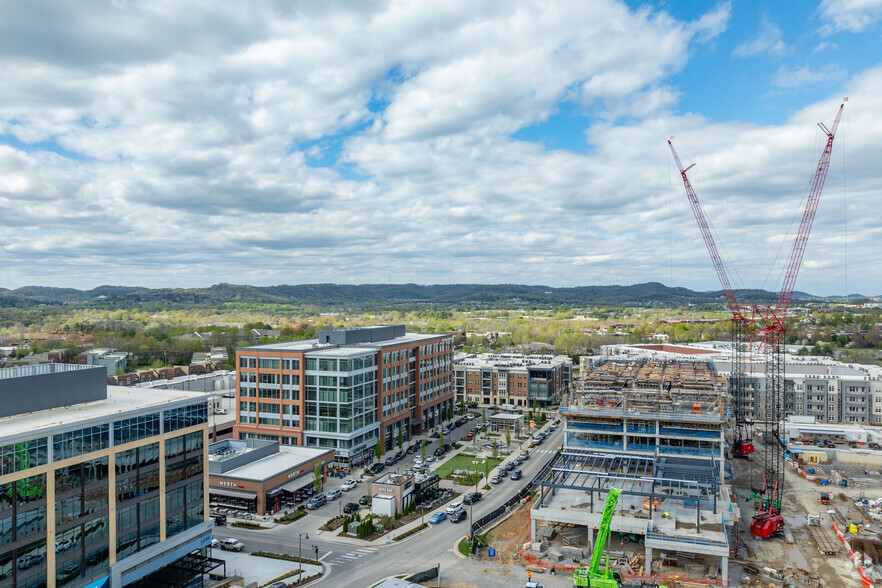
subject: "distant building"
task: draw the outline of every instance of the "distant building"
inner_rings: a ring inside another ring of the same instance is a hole
[[[238,377],[236,434],[239,439],[269,439],[288,445],[335,449],[335,465],[347,468],[371,462],[379,438],[384,451],[394,449],[400,435],[406,444],[412,436],[441,423],[453,409],[452,366],[453,336],[406,333],[404,325],[380,326],[319,331],[317,339],[237,348],[236,359]]]
[[[181,586],[200,581],[201,573],[223,564],[210,559],[211,524],[207,520],[207,394],[157,390],[148,395],[137,389],[106,386],[104,366],[49,364],[0,370],[0,494],[0,586],[30,587],[45,586],[97,586],[108,580],[113,587],[131,585],[143,580],[146,585],[165,585],[172,565]]]
[[[70,350],[66,348],[60,348],[43,353],[31,355],[16,359],[8,359],[6,362],[6,367],[12,367],[41,364],[62,363],[68,363],[70,360]]]
[[[127,366],[128,353],[124,352],[117,352],[113,349],[101,348],[96,348],[78,354],[78,363],[81,365],[103,365],[107,370],[107,375],[112,377],[119,368],[125,370]]]
[[[212,362],[220,364],[229,363],[229,356],[226,348],[222,346],[213,346],[209,352],[195,352],[192,357],[190,365],[203,364],[207,362]]]
[[[457,403],[476,404],[482,407],[509,404],[518,407],[532,407],[534,402],[543,407],[558,403],[568,388],[572,378],[572,359],[567,356],[504,354],[489,353],[485,354],[457,354],[454,366],[454,378]]]

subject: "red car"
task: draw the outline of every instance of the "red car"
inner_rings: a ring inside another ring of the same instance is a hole
[[[470,432],[466,435],[466,439],[472,439],[474,436],[475,435],[471,432]]]

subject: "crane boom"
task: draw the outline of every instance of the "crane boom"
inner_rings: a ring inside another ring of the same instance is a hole
[[[601,521],[595,541],[595,546],[589,566],[590,573],[595,574],[600,574],[599,569],[604,547],[609,536],[611,523],[621,490],[617,488],[611,487],[602,514]]]
[[[679,169],[691,207],[712,261],[734,320],[739,320],[742,316],[741,307],[730,284],[728,276],[718,251],[703,210],[687,175],[688,170],[694,167],[694,163],[684,169],[671,141],[668,139],[668,144]]]
[[[786,273],[775,309],[775,314],[781,317],[786,316],[792,297],[795,284],[801,265],[822,190],[824,186],[829,168],[833,142],[838,128],[844,107],[844,102],[840,107],[832,126],[832,130],[828,130],[822,122],[817,124],[828,137],[826,145],[817,166],[812,182],[805,209],[796,239],[794,243]]]

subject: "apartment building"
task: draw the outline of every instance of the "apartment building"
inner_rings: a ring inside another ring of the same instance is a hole
[[[102,365],[106,368],[108,377],[114,375],[119,368],[125,370],[127,366],[128,353],[124,352],[117,352],[113,349],[101,348],[95,348],[78,354],[78,363],[81,365]]]
[[[316,339],[237,348],[236,361],[238,368],[236,438],[279,441],[282,445],[298,445],[335,450],[335,465],[344,469],[371,462],[378,438],[385,452],[397,446],[399,436],[406,443],[414,436],[441,423],[453,409],[452,357],[453,337],[448,335],[406,333],[403,325],[378,326],[319,331]]]
[[[566,393],[572,378],[572,359],[567,356],[504,354],[458,354],[454,363],[454,383],[457,403],[463,402],[481,407],[509,405],[516,407],[532,407],[534,402],[543,407],[559,403],[562,394]]]
[[[795,355],[796,347],[788,346],[785,356],[784,416],[811,416],[821,423],[845,423],[882,424],[882,367],[871,365],[848,364],[825,357]],[[721,374],[728,376],[732,369],[731,344],[727,342],[712,342],[700,344],[680,345],[612,345],[601,348],[603,355],[579,358],[588,364],[611,357],[630,358],[675,359],[695,361],[703,359],[711,360]],[[765,404],[769,394],[769,387],[765,375],[764,356],[755,349],[745,363],[744,391],[740,404],[742,411],[752,419],[761,420],[765,417]]]
[[[211,527],[207,520],[207,394],[152,389],[149,394],[137,388],[107,387],[105,366],[49,364],[0,370],[0,514],[0,587],[13,586],[20,588],[103,585],[126,586],[170,577],[167,570],[174,568],[175,576],[186,582],[200,579],[196,566],[207,571],[223,563],[209,558]]]

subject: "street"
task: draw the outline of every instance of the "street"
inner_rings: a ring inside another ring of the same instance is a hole
[[[279,525],[272,529],[262,530],[250,530],[234,528],[216,529],[216,537],[228,536],[238,538],[245,546],[247,551],[267,551],[299,555],[298,534],[307,533],[309,538],[302,538],[302,552],[304,557],[314,558],[313,546],[318,547],[318,559],[328,565],[333,585],[368,586],[391,575],[417,571],[436,565],[441,557],[469,532],[469,520],[456,524],[444,521],[399,543],[384,544],[348,543],[337,540],[324,539],[323,535],[332,536],[318,529],[325,521],[338,513],[341,507],[336,503],[357,502],[358,497],[367,493],[366,485],[360,484],[358,488],[344,494],[338,499],[314,511],[302,519],[290,525]],[[507,477],[473,506],[472,516],[477,519],[497,508],[533,479],[550,460],[563,442],[563,428],[559,427],[543,444],[531,450],[530,457],[520,467],[524,477],[516,482]],[[465,435],[472,428],[468,423],[454,430],[451,436],[455,440]],[[335,487],[343,481],[335,479]],[[426,521],[432,513],[428,511],[425,516]],[[413,462],[411,454],[406,461]],[[463,487],[466,492],[474,488]],[[437,439],[432,448],[437,447]]]

